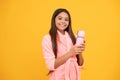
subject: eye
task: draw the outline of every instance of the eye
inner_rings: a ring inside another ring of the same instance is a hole
[[[68,17],[67,19],[66,17],[65,21],[69,21]]]
[[[58,20],[62,20],[62,18],[60,17],[58,17]]]

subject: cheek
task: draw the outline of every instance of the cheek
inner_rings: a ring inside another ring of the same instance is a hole
[[[55,24],[57,25],[59,22],[59,20],[55,19]]]
[[[55,22],[55,25],[58,26],[59,24],[59,22]]]
[[[55,21],[55,25],[58,25],[58,21],[56,19]]]
[[[69,22],[66,23],[68,27],[69,23]]]

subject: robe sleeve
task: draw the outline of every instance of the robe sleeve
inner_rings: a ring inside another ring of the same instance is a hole
[[[43,54],[47,68],[50,70],[54,70],[55,68],[54,67],[55,61],[55,57],[54,53],[52,49],[51,40],[50,36],[46,35],[48,36],[44,36],[42,40],[42,48]]]

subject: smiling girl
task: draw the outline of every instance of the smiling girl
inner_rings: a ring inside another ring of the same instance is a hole
[[[42,44],[42,48],[44,56],[45,61],[47,66],[50,71],[49,73],[50,75],[50,80],[80,80],[80,66],[82,66],[84,62],[84,61],[82,54],[83,50],[84,52],[85,47],[85,43],[84,43],[81,45],[75,46],[76,40],[76,38],[73,33],[71,25],[71,18],[69,12],[65,9],[60,8],[60,9],[55,10],[55,12],[53,14],[51,22],[51,27],[49,31],[49,34],[47,34],[43,37]]]

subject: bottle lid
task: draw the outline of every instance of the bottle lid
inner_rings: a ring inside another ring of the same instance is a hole
[[[85,35],[85,31],[81,30],[78,30],[78,32],[77,36],[81,36],[84,37]]]

